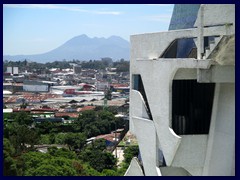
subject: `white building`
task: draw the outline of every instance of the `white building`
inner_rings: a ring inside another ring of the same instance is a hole
[[[82,69],[80,65],[76,65],[74,66],[73,67],[73,73],[76,74],[80,74]]]
[[[25,80],[23,84],[23,91],[32,92],[49,92],[49,89],[50,85],[49,84],[37,81],[31,81]]]
[[[13,73],[14,75],[18,75],[19,74],[18,69],[18,67],[13,67]]]
[[[134,175],[157,176],[179,175],[210,176],[235,175],[235,5],[231,4],[220,5],[214,4],[200,5],[196,20],[193,28],[183,29],[157,33],[151,33],[131,36],[131,56],[130,67],[131,79],[130,102],[130,131],[137,136],[140,150],[141,162],[134,158],[131,163],[125,175],[128,176]],[[191,40],[195,43],[185,57],[178,56],[179,42],[187,40]]]
[[[105,81],[97,81],[95,84],[95,85],[97,89],[97,90],[102,91],[103,91],[109,88],[110,84],[109,86],[109,82]]]
[[[5,72],[12,74],[13,74],[13,72],[12,67],[7,67],[7,71]]]
[[[5,72],[10,73],[16,75],[20,74],[19,73],[19,71],[18,67],[7,67],[7,71]]]

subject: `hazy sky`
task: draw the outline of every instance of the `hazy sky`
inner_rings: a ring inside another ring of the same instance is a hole
[[[6,55],[34,54],[46,52],[56,48],[75,36],[85,34],[90,37],[103,37],[107,38],[113,35],[119,36],[129,41],[129,36],[135,34],[164,31],[168,30],[169,25],[174,5],[170,4],[88,4],[19,4],[5,4],[3,7],[3,54]]]

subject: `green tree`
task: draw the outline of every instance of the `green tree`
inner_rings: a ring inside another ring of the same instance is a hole
[[[51,147],[47,153],[33,152],[29,152],[24,154],[20,157],[21,161],[21,167],[23,171],[23,176],[86,176],[101,175],[101,174],[92,168],[92,167],[85,163],[79,160],[76,160],[76,154],[66,149],[58,149],[55,147]]]
[[[129,72],[130,62],[128,61],[124,61],[124,59],[120,59],[122,60],[113,63],[113,67],[117,68],[117,72]]]
[[[10,134],[9,138],[15,149],[16,149],[17,153],[18,154],[27,149],[29,145],[32,149],[33,147],[33,146],[39,142],[40,138],[38,134],[35,130],[29,128],[28,126],[24,125],[19,125],[15,123],[13,123],[10,129],[11,129],[9,134]]]
[[[54,144],[55,142],[55,134],[54,133],[50,133],[49,136],[49,138],[50,144]]]
[[[98,135],[102,133],[101,132],[97,126],[96,127],[97,123],[91,123],[86,125],[85,126],[83,130],[84,132],[87,136],[87,138],[93,137]]]
[[[79,116],[79,117],[76,121],[76,125],[79,126],[80,130],[82,131],[83,129],[86,125],[96,121],[96,112],[92,110],[87,110],[89,111],[85,111],[80,115]]]
[[[19,111],[21,112],[16,113],[14,120],[16,122],[20,125],[28,125],[32,124],[33,121],[32,120],[31,116],[27,113],[23,111]]]
[[[104,169],[101,174],[103,175],[101,176],[119,176],[119,174],[116,170]]]
[[[3,150],[4,163],[3,164],[3,175],[6,176],[16,176],[17,174],[17,166],[15,161],[6,150]]]
[[[68,133],[65,138],[65,144],[67,144],[70,150],[81,150],[85,144],[86,142],[86,137],[84,133]]]
[[[105,110],[101,110],[103,111],[99,111],[98,114],[100,120],[114,121],[115,119],[114,115],[112,115],[114,114],[110,112]]]
[[[55,135],[55,143],[58,144],[64,144],[65,142],[66,133],[58,133],[56,134]]]
[[[36,124],[36,127],[40,134],[49,134],[50,132],[55,126],[52,122],[46,121],[39,123]]]
[[[108,152],[104,152],[99,149],[90,149],[86,148],[85,150],[81,152],[80,157],[84,162],[88,162],[90,166],[94,168],[95,169],[100,172],[104,169],[112,169],[116,167],[117,160],[112,154]]]
[[[8,139],[4,138],[3,141],[3,155],[4,159],[3,166],[3,172],[4,176],[16,176],[18,174],[17,171],[17,166],[16,161],[12,158],[13,154],[14,156],[15,150]]]
[[[65,148],[61,148],[59,149],[55,146],[51,147],[49,147],[48,150],[48,154],[52,155],[50,156],[59,157],[63,157],[69,159],[76,159],[76,153],[73,153],[75,152],[69,150]]]
[[[9,153],[9,155],[13,156],[15,154],[15,150],[11,143],[10,143],[9,139],[5,138],[3,138],[3,148],[5,151]]]
[[[85,147],[91,150],[101,150],[102,151],[106,149],[106,140],[104,139],[98,139],[94,140],[89,144],[87,145],[89,146]]]
[[[130,164],[131,161],[133,157],[137,157],[139,153],[139,149],[138,146],[131,146],[127,147],[124,151],[124,159],[125,163]]]
[[[25,175],[28,176],[76,176],[77,174],[76,170],[72,167],[72,160],[68,160],[70,159],[55,157],[57,158],[52,157],[49,159],[45,159],[35,168],[30,168],[25,171]]]

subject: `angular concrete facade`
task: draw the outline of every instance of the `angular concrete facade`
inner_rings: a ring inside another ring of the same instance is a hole
[[[145,176],[194,175],[192,176],[211,175],[235,175],[235,5],[227,5],[205,4],[198,7],[197,18],[193,28],[177,30],[172,30],[165,32],[136,35],[131,36],[131,57],[130,66],[131,80],[130,103],[130,131],[135,134],[138,140],[142,162],[142,171]],[[183,39],[190,39],[195,43],[187,54],[185,53],[184,57],[178,58],[177,51]],[[135,165],[131,167],[131,165],[125,175],[133,175]],[[134,160],[134,165],[138,162]]]

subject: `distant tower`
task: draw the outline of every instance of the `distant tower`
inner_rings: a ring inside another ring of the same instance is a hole
[[[18,67],[13,67],[13,73],[14,75],[18,75],[19,74]]]
[[[80,65],[77,65],[73,66],[74,75],[75,74],[80,74],[81,72],[81,66]]]
[[[7,73],[13,74],[12,67],[7,67]]]

